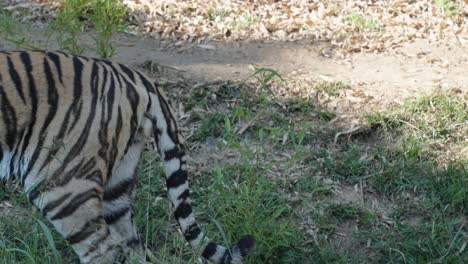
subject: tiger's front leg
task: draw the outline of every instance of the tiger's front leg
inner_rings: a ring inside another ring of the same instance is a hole
[[[93,159],[83,160],[67,171],[64,171],[59,180],[45,180],[34,187],[24,185],[26,190],[30,189],[29,198],[42,213],[54,226],[59,233],[64,236],[71,245],[78,256],[81,263],[112,263],[122,252],[122,248],[112,236],[103,213],[103,190],[101,181],[101,175],[105,175],[105,170],[91,166],[95,164]],[[52,161],[50,165],[54,165],[53,163],[59,161]],[[57,168],[61,165],[57,163]]]

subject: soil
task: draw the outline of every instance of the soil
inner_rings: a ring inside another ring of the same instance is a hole
[[[468,73],[468,43],[454,41],[431,43],[427,40],[421,39],[403,45],[390,53],[355,53],[344,56],[331,49],[330,43],[306,41],[284,42],[237,42],[233,43],[219,42],[211,42],[179,46],[169,45],[162,41],[146,37],[127,34],[117,34],[113,43],[119,48],[112,60],[129,65],[139,65],[150,60],[177,70],[185,80],[208,81],[216,79],[233,80],[243,80],[253,73],[251,66],[260,66],[274,69],[284,76],[299,75],[312,79],[326,78],[328,80],[343,81],[358,87],[381,104],[401,101],[403,98],[429,92],[436,88],[460,90],[464,93],[468,92]],[[32,31],[31,39],[40,42],[44,41],[45,30],[40,26],[35,26]],[[0,39],[0,49],[15,49],[12,45]],[[48,49],[53,50],[59,48],[51,39],[48,43]],[[84,55],[97,56],[89,51]],[[86,43],[92,43],[90,39]]]

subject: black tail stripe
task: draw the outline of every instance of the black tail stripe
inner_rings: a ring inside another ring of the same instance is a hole
[[[229,251],[229,250],[226,249],[221,259],[221,263],[231,263],[232,257]]]
[[[134,238],[136,237],[132,238],[129,240],[128,241],[127,239],[126,246],[130,247],[134,247],[140,245],[141,243],[140,239],[138,238]]]
[[[179,158],[179,159],[185,155],[185,154],[184,150],[179,150],[177,146],[176,146],[170,150],[164,152],[164,160],[167,161],[171,160],[175,158]]]
[[[183,184],[187,182],[187,177],[188,179],[187,173],[185,170],[179,169],[173,173],[169,177],[166,181],[166,184],[168,189],[172,188],[176,188]]]
[[[202,255],[205,259],[209,259],[216,253],[217,245],[215,243],[211,242],[205,247],[205,248],[202,254]]]
[[[181,218],[185,219],[186,218],[192,214],[192,209],[190,205],[191,204],[185,203],[187,202],[182,202],[176,209],[174,212],[175,217],[177,220]]]
[[[157,95],[157,99],[158,97],[160,107],[166,122],[167,128],[168,131],[172,132],[168,134],[171,139],[176,145],[180,144],[179,139],[178,130],[176,124],[175,125],[176,122],[170,110],[168,102],[165,100],[162,94],[159,90],[160,89],[156,89]]]
[[[89,200],[94,199],[99,199],[99,195],[97,194],[96,190],[93,189],[79,194],[73,197],[68,204],[64,207],[52,217],[51,218],[52,221],[65,218],[73,214],[78,208],[84,204]]]
[[[184,235],[184,237],[187,239],[185,240],[191,241],[195,239],[200,235],[201,231],[201,230],[196,223],[192,223],[194,224],[190,225]]]
[[[185,191],[178,196],[178,200],[185,200],[189,198],[190,196],[190,191],[191,190],[187,189]]]
[[[130,210],[130,208],[126,207],[113,212],[110,213],[112,214],[106,215],[105,214],[104,219],[108,225],[110,225],[114,223],[127,214]]]

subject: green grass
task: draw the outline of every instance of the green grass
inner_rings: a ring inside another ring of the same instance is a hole
[[[350,85],[344,82],[340,81],[335,82],[321,81],[316,84],[315,89],[316,89],[329,95],[330,96],[335,97],[339,96],[342,91],[348,89],[352,88],[351,87]]]
[[[344,20],[351,24],[356,32],[363,32],[367,31],[372,32],[377,30],[377,21],[370,19],[364,15],[363,14],[355,13],[353,12],[344,18]]]
[[[107,0],[67,0],[62,2],[63,6],[58,16],[50,25],[50,35],[54,34],[57,42],[59,43],[61,49],[65,49],[74,54],[80,54],[85,50],[85,45],[81,38],[82,32],[85,28],[86,23],[90,23],[97,32],[93,37],[96,45],[96,51],[101,58],[109,58],[116,52],[116,48],[111,41],[112,35],[118,31],[122,31],[126,29],[125,21],[127,16],[127,12],[126,8],[121,1]]]
[[[109,58],[116,52],[116,48],[112,41],[112,36],[117,32],[126,30],[127,9],[121,1],[107,0],[62,0],[62,8],[55,19],[50,22],[48,28],[48,39],[53,37],[62,50],[66,50],[74,54],[82,54],[87,47],[82,39],[84,35],[89,35],[95,42],[95,52],[102,58]],[[3,39],[21,49],[47,49],[47,43],[39,43],[33,40],[31,23],[25,24],[21,22],[21,17],[14,17],[9,12],[2,9],[0,12],[0,35]],[[87,26],[92,26],[95,31],[86,30]],[[23,16],[27,16],[26,12]]]
[[[335,142],[334,136],[342,130],[318,111],[328,111],[311,98],[279,98],[265,89],[264,85],[271,85],[267,75],[262,75],[253,88],[228,82],[216,82],[196,87],[180,99],[196,113],[186,125],[195,132],[186,144],[190,146],[203,146],[208,136],[216,139],[215,153],[205,153],[203,147],[192,155],[197,156],[219,154],[219,161],[207,164],[191,163],[191,184],[196,215],[207,234],[217,242],[232,245],[243,235],[253,234],[258,243],[246,263],[468,263],[466,251],[468,231],[466,223],[468,203],[468,161],[461,151],[466,150],[466,106],[468,101],[465,95],[441,91],[410,99],[399,105],[364,116],[367,127]],[[147,246],[162,263],[196,263],[200,252],[193,252],[178,232],[167,200],[160,160],[152,153],[146,152],[140,166],[139,180],[135,200],[136,221],[141,235]],[[16,217],[2,215],[0,222],[0,263],[53,263],[59,258],[64,263],[76,260],[70,248],[57,234],[29,217]],[[7,201],[21,208],[27,206],[26,199],[9,187],[0,190],[0,201]],[[330,86],[323,91],[340,96],[340,91]]]
[[[461,14],[462,10],[463,3],[462,1],[452,0],[435,0],[435,2],[436,6],[440,7],[442,10],[445,16],[451,17],[452,16]]]
[[[225,17],[228,15],[228,11],[222,8],[210,8],[207,13],[208,17],[210,20],[218,22],[219,21],[224,21]]]
[[[11,13],[5,10],[0,9],[0,37],[1,37],[8,42],[13,44],[16,48],[31,49],[35,49],[39,46],[36,42],[32,40],[31,33],[31,23],[25,25],[20,22],[21,18],[17,18],[13,17]]]

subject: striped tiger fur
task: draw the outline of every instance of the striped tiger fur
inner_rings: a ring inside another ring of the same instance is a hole
[[[142,251],[143,246],[133,222],[131,200],[137,173],[137,165],[147,137],[153,137],[164,164],[169,199],[174,209],[174,214],[184,236],[194,249],[202,250],[202,256],[214,263],[240,263],[253,246],[254,240],[251,236],[244,237],[233,247],[228,249],[209,240],[200,229],[192,211],[187,175],[184,147],[173,113],[165,96],[158,86],[144,75],[123,65],[103,60],[71,55],[61,52],[31,51],[0,52],[0,180],[15,182],[21,186],[29,199],[69,242],[82,263],[99,263],[124,259],[131,252]]]

